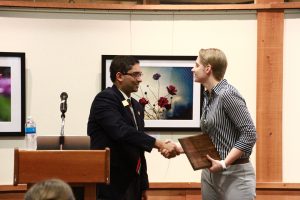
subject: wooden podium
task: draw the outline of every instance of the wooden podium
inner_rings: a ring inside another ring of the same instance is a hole
[[[84,189],[84,200],[96,200],[96,183],[104,183],[109,184],[110,180],[110,149],[100,150],[46,150],[28,151],[15,149],[14,179],[14,185],[21,184],[28,184],[29,187],[35,183],[46,179],[57,178],[61,179],[73,186],[82,186]]]

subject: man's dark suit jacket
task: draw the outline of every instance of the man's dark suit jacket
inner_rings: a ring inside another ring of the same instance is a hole
[[[88,134],[91,138],[91,149],[102,149],[109,147],[111,151],[110,185],[101,185],[97,188],[100,192],[100,197],[110,199],[120,200],[124,195],[129,185],[135,176],[138,176],[136,169],[138,159],[141,158],[141,169],[140,173],[141,181],[141,191],[148,189],[149,187],[146,162],[144,154],[144,151],[151,152],[156,139],[144,133],[144,109],[135,99],[131,98],[132,105],[134,110],[138,129],[135,127],[135,123],[129,105],[125,106],[121,102],[125,100],[121,92],[117,89],[116,85],[112,87],[108,88],[97,94],[92,104],[88,124]]]

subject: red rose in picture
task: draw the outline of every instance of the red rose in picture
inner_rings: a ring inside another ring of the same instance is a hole
[[[169,102],[167,98],[165,97],[160,97],[160,99],[158,101],[158,106],[162,107],[166,107],[164,106],[167,105]]]
[[[177,90],[175,86],[173,85],[169,85],[167,88],[168,93],[171,95],[176,95]]]
[[[149,102],[146,98],[142,97],[143,98],[139,99],[139,103],[143,106],[145,107]]]
[[[146,88],[144,88],[140,87],[139,90],[141,91],[141,95],[135,94],[139,99],[139,103],[144,107],[145,114],[145,118],[153,120],[166,119],[167,119],[169,111],[170,112],[172,112],[172,106],[174,95],[177,95],[177,90],[175,85],[162,86],[167,89],[161,90],[161,86],[160,85],[162,80],[164,82],[162,75],[159,73],[153,73],[152,78],[155,82],[154,86],[152,81],[151,83],[153,84],[146,84]]]

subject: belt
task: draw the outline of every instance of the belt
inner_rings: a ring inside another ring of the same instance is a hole
[[[240,164],[244,164],[249,162],[249,158],[242,158],[238,159],[231,164],[232,165]]]

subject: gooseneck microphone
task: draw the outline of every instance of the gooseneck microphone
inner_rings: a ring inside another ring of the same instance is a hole
[[[60,106],[60,110],[62,114],[62,117],[64,117],[65,112],[66,114],[67,108],[67,102],[68,94],[66,92],[62,92],[60,96],[61,100]]]
[[[67,102],[68,94],[66,92],[62,92],[60,96],[61,100],[60,106],[60,110],[62,114],[61,115],[62,122],[61,127],[60,137],[59,139],[60,147],[61,151],[64,144],[64,126],[65,118],[65,114],[67,110]]]

